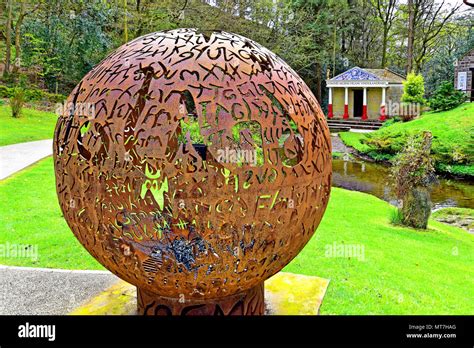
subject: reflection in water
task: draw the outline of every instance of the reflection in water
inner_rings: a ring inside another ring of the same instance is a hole
[[[361,161],[347,161],[339,159],[333,159],[333,186],[372,194],[392,204],[396,205],[396,198],[389,184],[389,168],[383,165],[379,164]],[[451,206],[474,208],[474,186],[472,182],[462,180],[446,179],[439,179],[439,183],[433,187],[431,194],[434,210],[444,207]]]

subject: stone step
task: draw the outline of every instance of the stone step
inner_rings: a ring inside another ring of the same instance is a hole
[[[327,124],[334,123],[354,124],[361,124],[380,125],[380,126],[384,123],[378,120],[354,120],[334,119],[327,119]]]
[[[365,129],[376,130],[380,128],[380,126],[374,125],[352,124],[341,124],[331,123],[333,124],[328,124],[329,128],[332,129],[337,128],[337,129],[341,128],[345,128],[352,129],[350,128],[359,129]]]

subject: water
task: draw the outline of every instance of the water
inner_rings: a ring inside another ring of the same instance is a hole
[[[396,198],[389,184],[389,168],[383,165],[359,160],[349,161],[345,161],[341,159],[333,159],[333,186],[368,193],[376,196],[392,204],[396,205]],[[440,178],[438,184],[432,187],[431,196],[433,203],[433,211],[445,207],[457,207],[474,208],[474,182],[465,180],[445,179]]]

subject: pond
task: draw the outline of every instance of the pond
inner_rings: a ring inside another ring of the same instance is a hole
[[[396,198],[389,184],[389,168],[383,165],[364,161],[359,159],[346,161],[342,159],[333,159],[333,177],[332,182],[333,186],[368,193],[376,196],[392,204],[396,205]],[[432,189],[431,195],[433,203],[433,211],[445,207],[455,207],[474,208],[474,182],[465,180],[440,178],[439,183],[434,185]]]

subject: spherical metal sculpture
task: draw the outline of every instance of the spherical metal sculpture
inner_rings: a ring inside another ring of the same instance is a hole
[[[112,272],[138,288],[138,312],[144,314],[264,314],[263,281],[279,271],[297,255],[313,234],[323,215],[329,198],[331,178],[331,147],[328,129],[317,101],[302,79],[281,59],[255,42],[238,35],[222,32],[205,35],[189,28],[146,35],[123,45],[88,73],[70,95],[55,130],[54,153],[57,191],[64,216],[76,237],[95,258]]]

